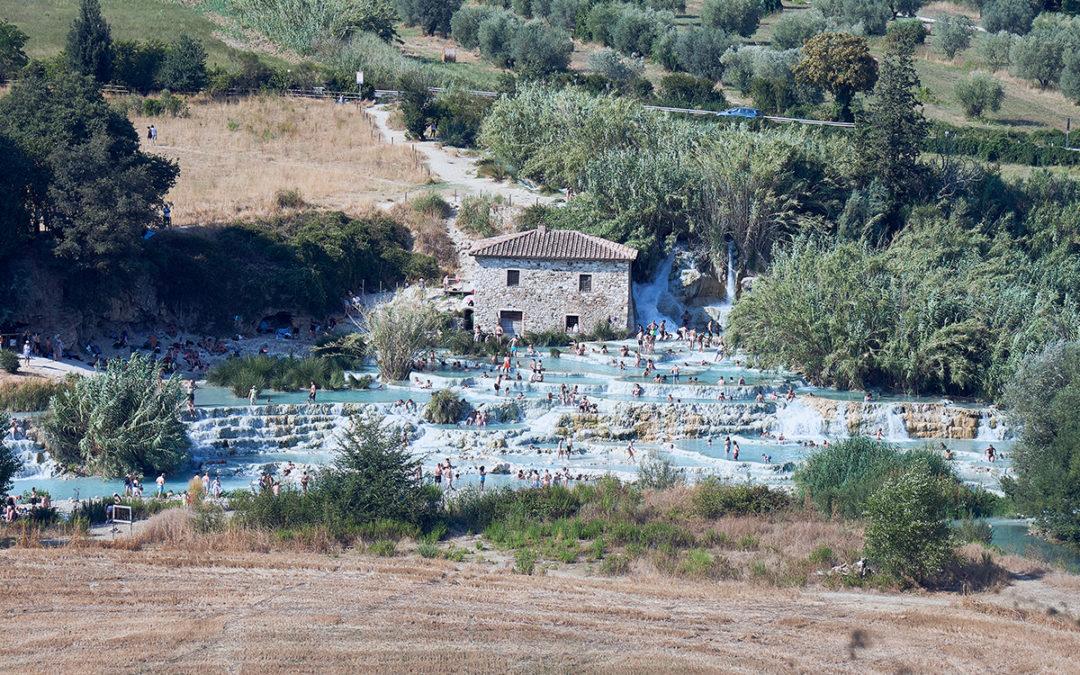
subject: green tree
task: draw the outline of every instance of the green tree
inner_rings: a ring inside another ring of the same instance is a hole
[[[686,30],[668,33],[676,36],[673,50],[679,69],[697,76],[719,82],[723,72],[722,56],[735,44],[735,40],[722,30],[704,27],[691,27]]]
[[[514,70],[528,78],[541,78],[553,73],[567,70],[570,55],[573,50],[573,44],[570,37],[565,31],[551,26],[542,20],[536,19],[527,22],[515,33],[511,47]]]
[[[828,26],[825,17],[816,8],[808,10],[781,14],[780,18],[774,23],[772,38],[773,44],[782,49],[793,49],[800,48],[809,39],[825,31]]]
[[[830,92],[837,102],[839,119],[847,120],[851,118],[850,105],[855,93],[869,90],[877,80],[877,64],[870,54],[868,44],[865,38],[844,33],[823,33],[810,39],[804,46],[802,59],[795,68],[796,75],[801,80]]]
[[[118,40],[113,42],[113,81],[145,95],[158,87],[158,72],[166,56],[167,46],[163,43],[156,41],[141,42],[122,40]]]
[[[999,82],[986,73],[977,72],[958,82],[955,88],[957,99],[964,109],[966,116],[976,118],[981,117],[985,110],[998,111],[1005,97],[1003,86]]]
[[[43,424],[47,447],[55,460],[67,468],[105,477],[117,477],[131,472],[148,475],[179,470],[189,461],[188,440],[184,424],[180,419],[184,398],[178,378],[159,381],[158,365],[152,358],[134,354],[130,360],[112,359],[103,374],[78,379],[73,387],[61,391],[53,398]]]
[[[988,32],[993,33],[1004,31],[1020,35],[1026,34],[1031,28],[1035,13],[1030,0],[989,0],[982,8],[982,20],[983,26]]]
[[[846,30],[855,33],[869,35],[880,35],[885,33],[888,21],[893,15],[889,0],[815,0],[814,6],[827,17],[833,20],[834,25],[844,26]]]
[[[989,68],[995,71],[1007,67],[1011,64],[1011,50],[1016,38],[1013,34],[1003,31],[986,35],[979,45],[978,50]]]
[[[33,165],[27,173],[31,222],[45,228],[55,255],[79,270],[93,270],[114,274],[136,263],[144,229],[157,222],[163,198],[174,182],[179,169],[172,161],[140,152],[137,134],[126,116],[110,107],[92,80],[69,71],[48,75],[43,67],[30,65],[8,95],[0,99],[0,132],[13,140]]]
[[[419,525],[434,512],[437,495],[426,489],[418,478],[419,461],[402,445],[399,435],[383,427],[380,419],[355,416],[351,421],[351,427],[346,433],[338,449],[332,467],[319,476],[317,483],[318,498],[326,505],[325,511],[341,523],[362,523],[386,519]]]
[[[206,87],[208,80],[206,65],[207,55],[202,43],[186,34],[181,36],[177,42],[168,48],[160,66],[157,79],[160,86],[164,89],[180,92],[198,92]]]
[[[33,164],[20,147],[4,133],[0,132],[0,261],[17,252],[34,231],[29,200],[33,171]]]
[[[511,12],[499,11],[492,14],[480,22],[477,33],[477,41],[481,54],[495,65],[501,67],[509,67],[513,61],[512,48],[516,36],[522,25],[520,20]]]
[[[28,38],[26,34],[13,24],[0,18],[0,84],[4,83],[11,78],[29,62],[23,49]]]
[[[1020,438],[1012,453],[1012,461],[1016,476],[1015,482],[1006,485],[1007,491],[1013,496],[1021,510],[1035,516],[1038,527],[1061,539],[1080,545],[1080,342],[1058,342],[1047,346],[1041,353],[1026,358],[1006,390],[1005,400],[1010,414],[1010,421],[1021,429]]]
[[[886,483],[869,498],[867,506],[867,525],[865,533],[865,554],[882,572],[898,579],[919,584],[931,583],[940,577],[955,559],[952,536],[947,519],[947,503],[942,479],[918,468],[914,468]]]
[[[857,121],[855,142],[856,152],[856,174],[867,181],[876,180],[887,189],[896,201],[900,202],[919,187],[922,170],[917,162],[928,131],[928,125],[915,94],[919,81],[910,53],[892,49],[884,57],[880,67],[880,75],[867,110]]]
[[[759,24],[762,12],[762,4],[760,0],[705,0],[701,10],[701,18],[703,25],[724,30],[747,38],[756,31]]]
[[[406,24],[410,25],[419,26],[426,35],[440,34],[447,37],[451,30],[451,22],[453,14],[461,8],[462,0],[398,0],[398,8],[400,15]]]
[[[451,20],[451,34],[454,40],[465,49],[476,49],[479,45],[479,27],[482,22],[498,10],[484,5],[469,5],[463,7],[454,14]]]
[[[970,47],[971,38],[974,27],[974,22],[966,16],[959,16],[945,15],[939,19],[934,28],[934,41],[935,47],[951,60],[956,54]]]
[[[1064,64],[1059,83],[1062,91],[1065,95],[1078,104],[1080,104],[1080,52],[1071,52],[1065,56]]]
[[[92,77],[100,83],[108,83],[112,78],[112,45],[110,28],[101,13],[99,0],[80,0],[79,13],[73,22],[67,38],[66,50],[70,66],[75,72]]]

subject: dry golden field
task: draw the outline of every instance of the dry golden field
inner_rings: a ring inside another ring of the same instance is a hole
[[[744,582],[677,579],[643,570],[612,579],[564,567],[542,576],[516,576],[506,564],[428,560],[416,557],[378,558],[347,551],[338,554],[217,552],[194,548],[159,548],[129,551],[93,547],[16,548],[0,551],[0,611],[6,619],[5,639],[0,642],[0,670],[28,672],[313,672],[317,671],[672,672],[1075,672],[1075,655],[1080,646],[1080,625],[1067,611],[1080,603],[1080,579],[1052,572],[1015,581],[999,592],[970,595],[783,589]]]
[[[298,190],[306,204],[355,214],[389,199],[402,200],[405,191],[426,183],[430,175],[424,162],[408,147],[383,143],[372,121],[355,105],[338,105],[334,102],[269,96],[226,101],[191,100],[189,117],[131,117],[146,149],[178,161],[182,172],[175,187],[166,198],[173,203],[173,220],[176,226],[217,223],[270,215],[278,209],[275,196],[280,190]],[[156,147],[146,143],[146,128],[153,123],[160,133]]]

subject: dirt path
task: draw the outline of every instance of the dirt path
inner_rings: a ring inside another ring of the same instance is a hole
[[[388,122],[391,111],[386,105],[379,105],[366,109],[366,113],[371,116],[386,141],[396,145],[409,144],[426,158],[433,177],[437,177],[446,183],[441,192],[456,191],[459,197],[466,195],[495,194],[500,195],[513,205],[550,204],[562,199],[562,195],[545,195],[510,181],[499,182],[486,178],[477,176],[477,159],[446,148],[435,142],[412,142],[407,139],[404,131],[391,129]]]
[[[1070,672],[1080,641],[1080,628],[1071,617],[1015,607],[1008,595],[881,595],[872,593],[774,589],[745,583],[688,581],[640,574],[622,578],[514,575],[502,566],[409,558],[381,559],[349,552],[342,555],[216,553],[182,550],[129,552],[92,549],[11,549],[0,552],[0,609],[14,627],[0,643],[0,661],[6,670],[148,671],[371,671],[600,671],[700,669],[730,672],[790,671],[895,672],[989,671]],[[1069,579],[1051,575],[1037,581],[1060,597],[1078,592]]]

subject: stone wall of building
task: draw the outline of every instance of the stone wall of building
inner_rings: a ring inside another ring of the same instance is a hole
[[[610,319],[614,328],[632,327],[633,314],[629,262],[557,260],[537,260],[479,257],[473,279],[475,290],[473,322],[487,332],[495,329],[502,311],[518,311],[522,313],[522,331],[566,330],[566,316],[578,316],[581,331],[591,331],[598,324]],[[581,274],[592,274],[592,291],[579,292],[579,278]],[[518,286],[507,286],[507,270],[519,270]]]

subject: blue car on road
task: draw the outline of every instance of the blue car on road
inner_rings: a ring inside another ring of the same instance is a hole
[[[763,113],[758,109],[750,107],[733,107],[718,113],[722,116],[728,116],[750,118],[755,118],[762,117]]]

